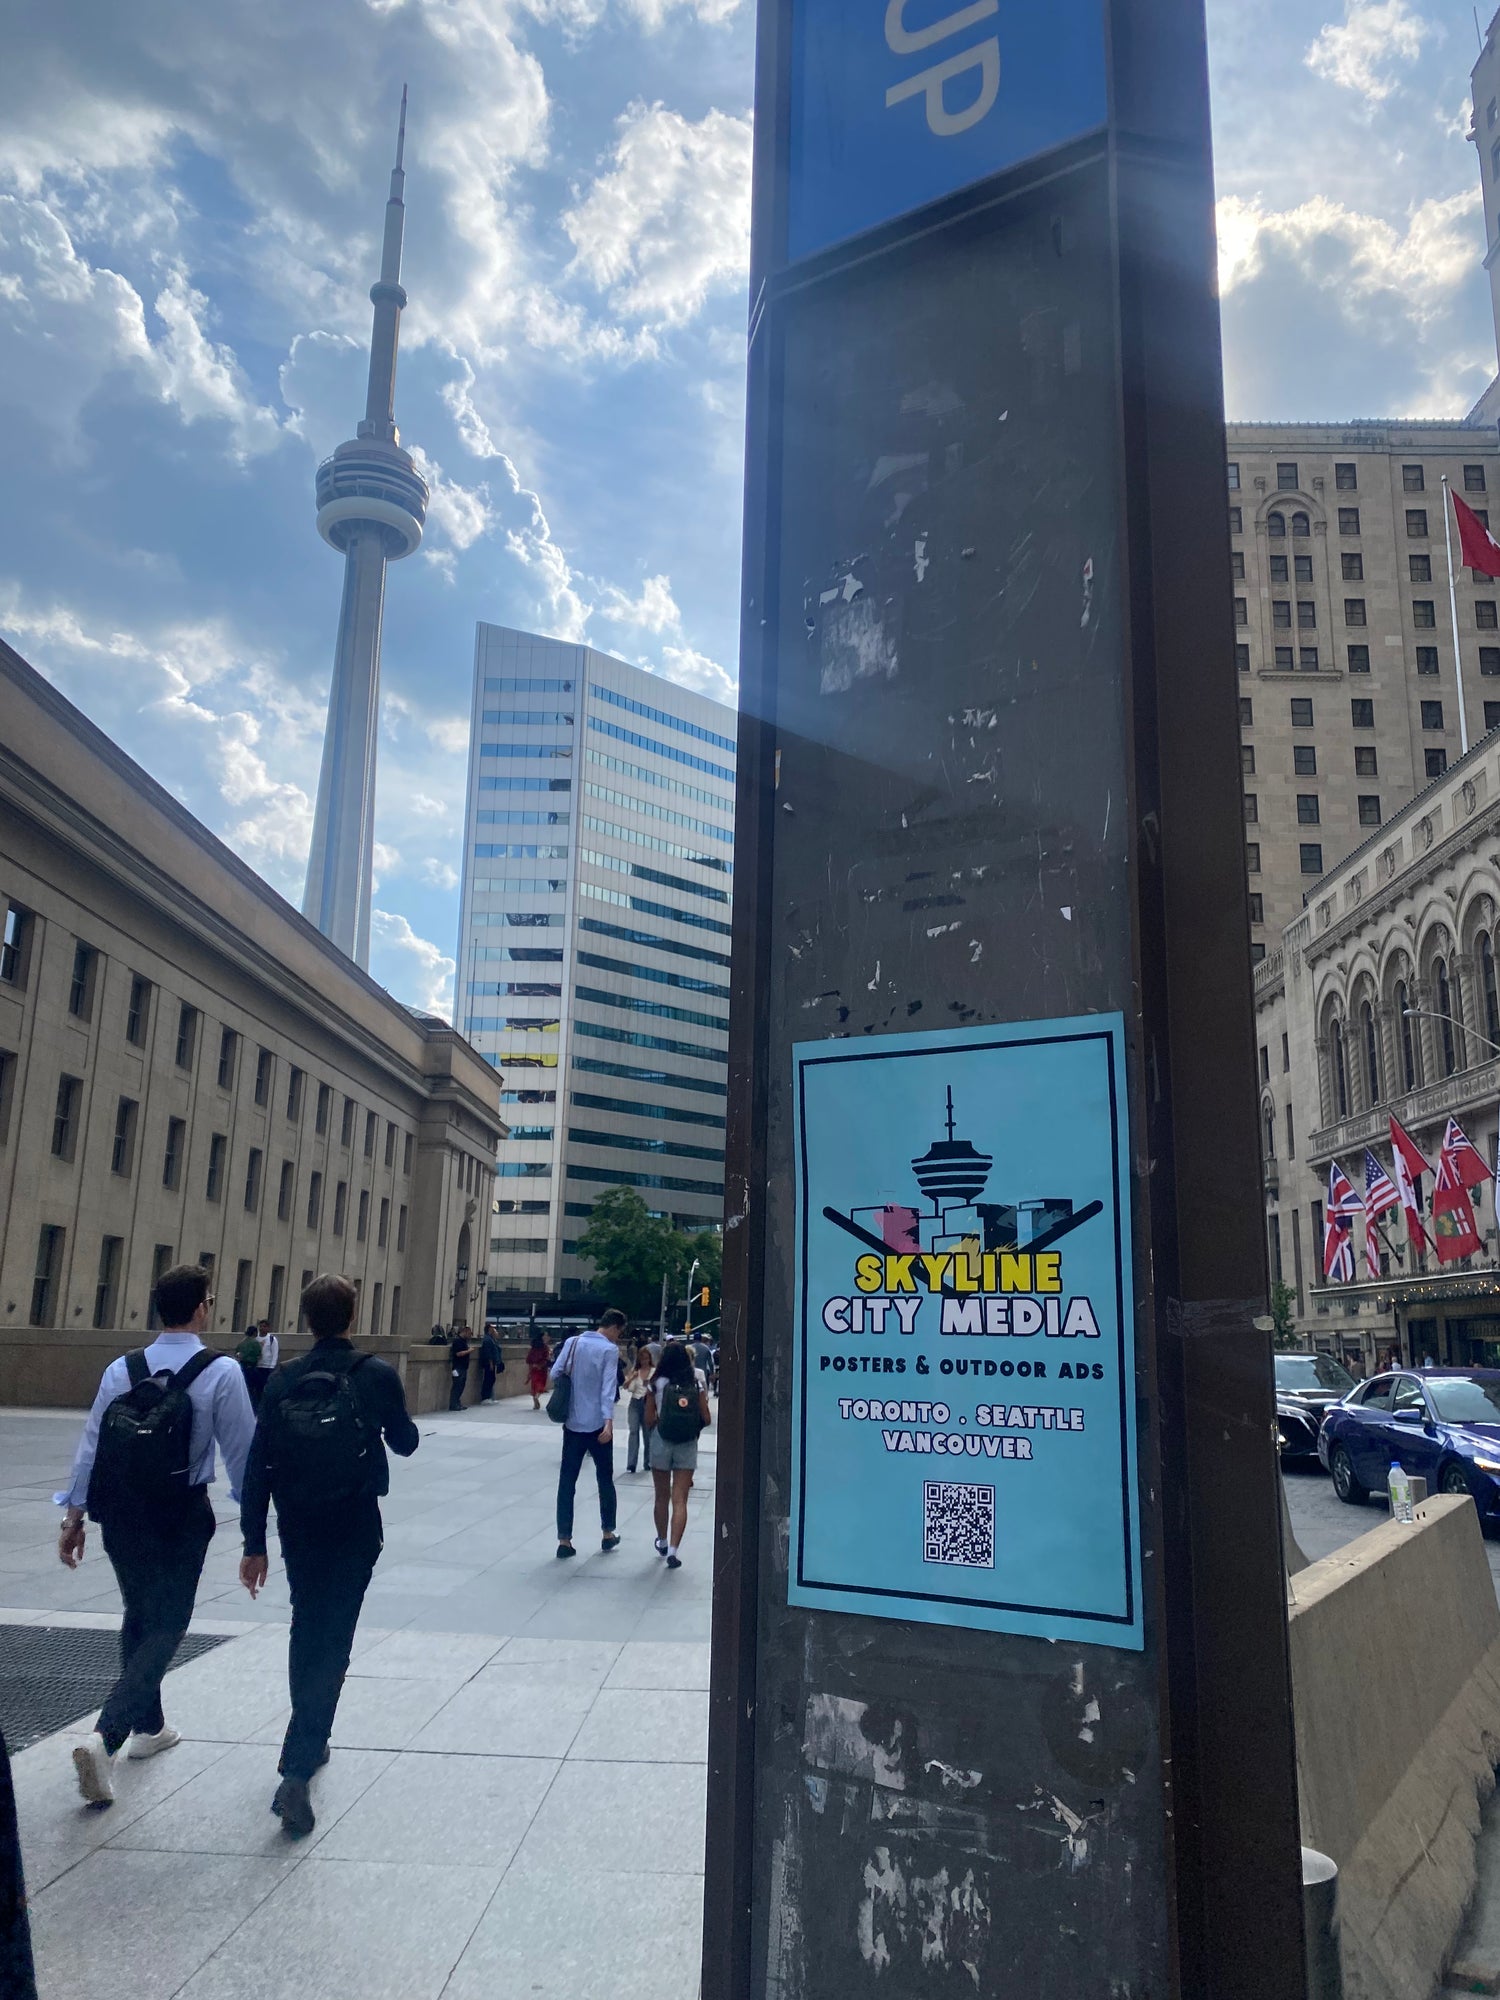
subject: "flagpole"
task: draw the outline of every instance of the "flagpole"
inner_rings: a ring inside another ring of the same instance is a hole
[[[1456,605],[1456,593],[1452,554],[1452,511],[1448,477],[1445,473],[1441,478],[1444,500],[1445,540],[1452,635],[1454,645],[1461,755],[1467,755],[1469,747],[1462,673],[1462,665]]]

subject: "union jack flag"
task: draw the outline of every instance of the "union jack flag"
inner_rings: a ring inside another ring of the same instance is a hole
[[[1363,1206],[1336,1160],[1330,1166],[1323,1250],[1324,1278],[1332,1282],[1351,1283],[1355,1274],[1351,1216]]]
[[[1327,1209],[1328,1214],[1347,1218],[1364,1212],[1365,1204],[1336,1160],[1331,1163],[1330,1168]]]
[[[1377,1220],[1387,1212],[1400,1206],[1400,1196],[1394,1184],[1372,1150],[1367,1149],[1364,1155],[1365,1193],[1365,1208],[1367,1216]]]

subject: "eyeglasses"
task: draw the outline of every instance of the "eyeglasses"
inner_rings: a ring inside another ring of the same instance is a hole
[[[216,1297],[212,1292],[205,1295],[203,1303],[205,1307],[210,1308],[216,1304]]]

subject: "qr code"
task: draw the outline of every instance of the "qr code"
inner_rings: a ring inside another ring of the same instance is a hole
[[[924,1483],[924,1561],[993,1569],[995,1561],[995,1490],[993,1486],[932,1481]]]

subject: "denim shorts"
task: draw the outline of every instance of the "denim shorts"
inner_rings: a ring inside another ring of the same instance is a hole
[[[650,1435],[649,1459],[652,1472],[697,1469],[699,1442],[696,1438],[687,1442],[673,1442],[662,1437],[659,1429],[653,1429]]]

